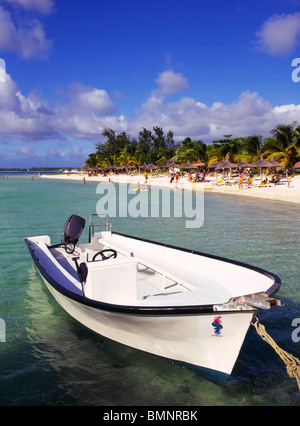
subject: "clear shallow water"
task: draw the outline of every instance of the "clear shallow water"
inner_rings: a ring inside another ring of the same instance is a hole
[[[65,221],[73,213],[88,218],[95,210],[99,197],[96,193],[96,183],[83,184],[79,182],[39,179],[31,180],[31,177],[10,175],[7,180],[0,179],[0,255],[2,272],[0,276],[0,317],[6,322],[6,342],[0,342],[0,405],[63,405],[140,406],[265,405],[300,405],[300,395],[295,380],[289,378],[282,362],[271,348],[263,342],[251,326],[231,378],[226,387],[219,387],[195,374],[167,361],[109,341],[89,331],[67,315],[47,292],[34,266],[23,240],[27,236],[49,234],[54,242],[59,242]],[[259,315],[267,330],[282,348],[300,358],[300,343],[293,343],[291,336],[294,329],[291,324],[294,318],[300,318],[299,253],[300,208],[296,205],[206,193],[205,198],[205,214],[204,227],[197,229],[185,229],[185,218],[158,219],[132,218],[112,218],[114,230],[190,248],[247,262],[269,270],[282,277],[282,286],[278,294],[285,306]],[[81,239],[87,239],[87,228]]]

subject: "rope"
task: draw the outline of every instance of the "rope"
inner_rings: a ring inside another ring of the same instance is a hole
[[[287,372],[290,378],[295,378],[297,382],[300,391],[300,360],[295,357],[287,352],[280,348],[272,338],[266,331],[265,326],[262,325],[256,317],[256,322],[250,322],[255,328],[257,332],[261,337],[265,341],[272,346],[275,351],[286,365]]]

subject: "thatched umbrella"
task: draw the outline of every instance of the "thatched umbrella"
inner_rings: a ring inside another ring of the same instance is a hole
[[[217,165],[218,167],[220,163],[217,161],[208,166],[208,168],[217,168]]]
[[[251,167],[251,164],[244,161],[242,161],[235,164],[236,167],[247,168]]]
[[[257,161],[251,164],[251,168],[258,167],[260,168],[261,182],[262,180],[262,169],[265,168],[270,168],[274,167],[272,163],[263,159],[263,156],[261,156],[260,160]]]
[[[159,167],[152,163],[148,165],[146,169],[151,170],[152,173],[152,170],[156,170],[160,168]]]
[[[173,161],[171,161],[167,163],[162,167],[169,168],[173,168],[177,167],[175,168],[180,168],[180,165],[177,164]]]
[[[206,163],[202,162],[203,161],[199,161],[197,162],[192,164],[195,168],[206,167]]]
[[[300,169],[300,161],[296,163],[295,164],[293,167],[295,169]]]
[[[103,165],[102,170],[106,172],[108,171],[111,171],[117,169],[117,166],[111,165],[107,165],[109,166],[104,166]]]
[[[103,167],[98,166],[90,170],[92,172],[98,172],[103,170]]]
[[[146,164],[148,165],[144,164],[144,165],[140,167],[145,169],[145,171],[150,170],[152,174],[152,170],[157,170],[160,168],[156,166],[156,165],[152,163],[150,164]]]
[[[189,159],[188,162],[185,164],[181,166],[180,167],[184,169],[192,169],[196,168],[194,165],[189,162]]]
[[[223,174],[225,177],[225,170],[228,170],[236,167],[236,165],[235,164],[228,161],[229,160],[225,160],[223,161],[217,165],[216,170],[221,169],[224,171],[224,174]]]
[[[231,169],[236,167],[236,164],[232,163],[227,160],[225,160],[223,161],[216,166],[216,169]]]
[[[272,156],[270,161],[268,162],[272,163],[273,167],[282,167],[282,164],[281,164],[272,158],[274,157]]]
[[[84,172],[88,172],[92,170],[89,166],[81,166],[79,170]]]
[[[116,169],[125,170],[123,169],[127,170],[132,169],[135,167],[131,165],[121,165],[116,167],[118,168]]]
[[[272,163],[270,161],[266,161],[263,157],[262,155],[261,158],[257,161],[253,163],[251,163],[251,167],[255,167],[268,168],[272,167]]]

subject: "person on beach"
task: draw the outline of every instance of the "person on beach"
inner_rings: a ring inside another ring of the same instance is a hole
[[[172,184],[174,180],[174,173],[171,174],[170,183]]]
[[[175,178],[176,181],[176,185],[178,183],[179,177],[179,173],[177,170]]]
[[[241,174],[239,174],[239,177],[238,186],[240,190],[242,189],[243,179],[243,175]]]
[[[86,180],[84,176],[83,181],[83,183],[86,184]]]

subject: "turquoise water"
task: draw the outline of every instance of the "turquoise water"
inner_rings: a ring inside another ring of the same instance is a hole
[[[65,221],[73,213],[88,218],[95,210],[99,197],[96,193],[96,183],[40,179],[10,174],[7,180],[0,179],[0,236],[1,240],[0,253],[2,272],[0,278],[0,317],[6,324],[6,342],[0,342],[0,405],[62,405],[141,406],[266,405],[300,405],[300,395],[295,380],[288,377],[283,363],[275,353],[256,333],[251,327],[227,387],[220,387],[170,362],[109,341],[89,331],[67,315],[48,293],[34,266],[23,240],[26,236],[49,234],[54,242],[59,242]],[[260,314],[260,318],[267,330],[282,348],[300,358],[300,343],[292,341],[292,321],[300,316],[300,265],[299,261],[300,209],[297,205],[206,193],[204,226],[198,229],[185,229],[185,218],[158,219],[136,218],[112,218],[114,230],[194,249],[239,260],[270,270],[282,278],[282,286],[278,295],[285,305]],[[81,240],[88,239],[86,228]]]

